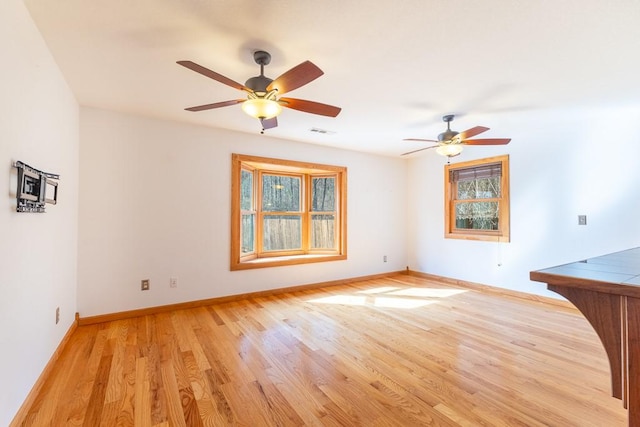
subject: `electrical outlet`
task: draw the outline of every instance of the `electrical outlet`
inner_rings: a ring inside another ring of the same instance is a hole
[[[55,323],[58,324],[60,319],[60,309],[61,308],[57,307],[55,313]]]
[[[171,277],[170,280],[170,288],[177,288],[178,284],[178,279],[175,277]]]
[[[141,282],[141,289],[142,291],[149,290],[150,286],[150,282],[149,279],[143,279]]]
[[[385,262],[387,262],[387,257],[385,254],[383,257],[383,262],[387,263]]]
[[[587,223],[587,216],[585,215],[578,215],[578,224],[581,225],[586,225]]]

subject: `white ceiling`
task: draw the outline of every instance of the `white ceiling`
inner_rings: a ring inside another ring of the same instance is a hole
[[[629,105],[640,100],[640,0],[384,0],[366,1],[322,0],[24,0],[34,20],[80,104],[154,117],[259,134],[259,122],[243,113],[239,105],[197,113],[184,111],[185,107],[239,98],[243,93],[175,64],[177,60],[191,60],[241,83],[260,72],[251,55],[256,50],[266,50],[273,56],[264,73],[272,79],[305,60],[310,60],[326,72],[322,77],[286,95],[339,106],[344,109],[336,119],[286,109],[279,117],[279,126],[263,135],[394,156],[424,146],[402,138],[434,138],[445,128],[440,116],[451,112],[459,115],[451,128],[460,131],[479,124],[492,128],[483,137],[512,137],[501,131],[501,122],[509,113],[573,108]],[[318,134],[309,130],[316,127],[336,133]]]

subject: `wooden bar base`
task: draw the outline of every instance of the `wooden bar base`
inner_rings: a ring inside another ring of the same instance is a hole
[[[598,335],[607,353],[611,369],[612,395],[621,400],[628,411],[628,426],[640,427],[640,248],[628,250],[546,269],[530,272],[531,280],[547,283],[549,289],[563,296],[574,304],[588,320]]]

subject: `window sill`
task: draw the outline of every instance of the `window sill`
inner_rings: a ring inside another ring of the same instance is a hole
[[[481,241],[504,242],[509,243],[510,239],[508,235],[496,234],[481,233],[463,232],[452,232],[450,233],[445,233],[445,238],[452,239],[470,240]]]
[[[347,255],[340,254],[332,255],[323,254],[319,255],[297,255],[274,257],[257,258],[245,261],[241,261],[237,263],[232,263],[230,267],[231,271],[272,267],[302,264],[324,262],[343,260],[347,259]]]

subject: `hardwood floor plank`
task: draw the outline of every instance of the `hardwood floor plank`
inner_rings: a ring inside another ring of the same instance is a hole
[[[626,413],[620,401],[611,397],[608,359],[596,334],[578,310],[481,290],[459,288],[427,278],[399,275],[317,289],[304,289],[201,306],[77,328],[26,415],[24,426],[75,425],[98,426],[489,426],[539,426],[612,427],[626,425]]]
[[[109,382],[109,375],[112,363],[113,355],[111,354],[104,354],[101,360],[96,374],[96,378],[93,385],[92,392],[87,405],[87,411],[82,424],[95,426],[100,424],[102,414],[105,404],[105,398],[106,392]]]
[[[114,407],[118,409],[115,420],[115,426],[129,426],[134,425],[135,413],[134,403],[135,399],[136,373],[136,357],[137,349],[135,345],[131,344],[132,340],[127,339],[125,346],[125,350],[122,373],[123,377],[123,388],[120,400],[119,402],[114,402]],[[135,331],[130,332],[129,336],[135,335]]]
[[[102,325],[97,331],[95,341],[90,353],[81,365],[81,369],[76,365],[73,369],[79,369],[81,376],[79,380],[73,384],[73,390],[70,394],[73,400],[65,405],[61,405],[58,401],[57,406],[55,421],[62,423],[70,422],[77,425],[83,425],[89,406],[89,402],[98,378],[98,374],[101,362],[105,356],[109,357],[112,353],[112,349],[108,339],[108,331],[106,325]]]
[[[180,389],[177,378],[178,378],[174,370],[174,365],[171,363],[163,363],[161,369],[163,383],[165,386],[164,390],[167,395],[167,421],[168,425],[179,427],[187,427],[185,415],[183,410]]]
[[[152,426],[151,417],[151,398],[147,368],[147,357],[139,357],[136,361],[136,375],[134,405],[135,410],[134,415],[134,425],[137,427],[143,427]]]
[[[230,404],[222,389],[222,384],[218,380],[211,370],[206,370],[204,375],[208,385],[208,389],[211,395],[211,400],[214,411],[209,421],[207,421],[206,425],[220,426],[227,425],[233,425],[234,421],[234,414]]]
[[[197,363],[191,352],[183,352],[182,357],[185,368],[188,374],[189,382],[190,386],[181,388],[185,393],[190,390],[190,392],[193,396],[194,402],[188,401],[193,407],[184,408],[185,419],[192,419],[195,414],[191,412],[196,408],[200,418],[205,419],[216,418],[209,385],[206,377],[202,371],[198,369]]]

